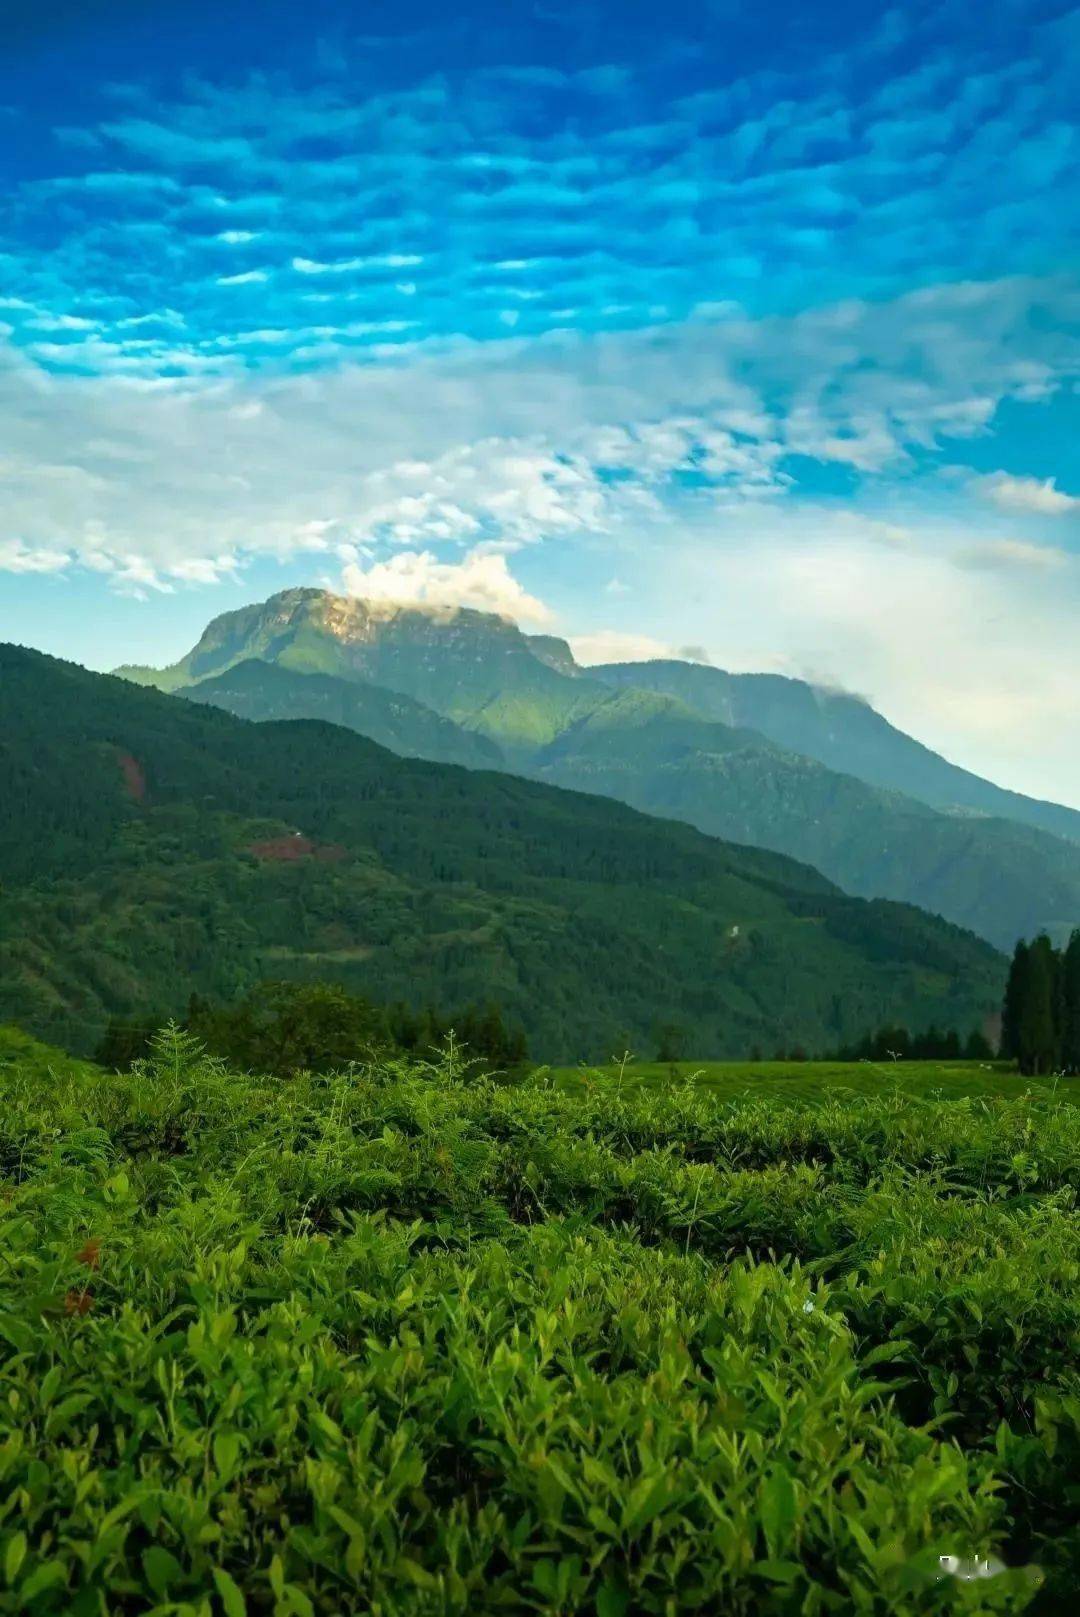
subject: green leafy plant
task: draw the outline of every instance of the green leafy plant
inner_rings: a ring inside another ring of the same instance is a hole
[[[453,1047],[423,1062],[374,1058],[339,1073],[300,1072],[290,1081],[235,1072],[173,1027],[129,1073],[11,1060],[0,1127],[0,1611],[48,1614],[463,1613],[924,1613],[1065,1611],[1080,1562],[1073,1489],[1080,1449],[1078,1176],[1080,1111],[1048,1095],[945,1097],[939,1069],[914,1090],[716,1093],[705,1076],[665,1092],[619,1068],[586,1086],[542,1073],[513,1086],[467,1070]]]

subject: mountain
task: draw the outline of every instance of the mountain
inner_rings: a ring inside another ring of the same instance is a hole
[[[565,787],[614,797],[648,813],[684,821],[721,838],[795,853],[853,894],[898,898],[942,914],[1004,948],[1043,927],[1064,933],[1080,915],[1080,848],[1051,835],[1006,820],[946,815],[902,794],[882,791],[806,757],[783,751],[754,734],[698,719],[688,710],[648,706],[668,699],[627,687],[615,701],[575,724],[531,760],[530,775]]]
[[[164,670],[121,666],[118,675],[168,691],[184,689],[254,657],[303,674],[317,673],[370,683],[407,696],[495,742],[510,761],[524,759],[609,694],[603,683],[571,678],[535,655],[526,636],[508,619],[472,610],[409,607],[336,596],[322,590],[302,588],[283,592],[264,602],[214,618],[190,654]]]
[[[508,768],[551,783],[617,798],[650,813],[686,821],[709,834],[773,849],[815,866],[852,894],[885,897],[927,908],[1004,948],[1044,927],[1060,933],[1080,922],[1080,844],[1038,826],[971,806],[980,786],[987,805],[1015,797],[958,770],[953,775],[972,782],[970,802],[953,812],[818,759],[835,732],[834,754],[863,758],[870,773],[902,775],[902,757],[911,755],[917,784],[950,779],[951,766],[887,725],[867,705],[768,676],[732,676],[694,664],[665,662],[581,669],[562,639],[524,636],[512,623],[490,614],[369,603],[304,588],[213,620],[192,652],[170,669],[120,671],[187,695],[249,656],[266,658],[291,672],[375,685],[407,696],[498,746]],[[1017,798],[1032,809],[1071,826],[1072,811]],[[275,709],[252,701],[244,710],[250,717],[273,716]],[[356,715],[344,721],[362,733],[377,733]],[[862,732],[878,741],[854,744]]]
[[[149,1018],[184,1008],[190,993],[232,998],[265,977],[330,978],[377,997],[447,1008],[494,997],[528,1032],[535,1055],[564,1059],[609,1057],[614,1049],[647,1050],[659,1022],[683,1027],[688,1048],[705,1056],[795,1045],[821,1050],[888,1020],[972,1028],[994,1014],[1005,973],[1003,958],[971,935],[907,906],[850,899],[811,869],[775,854],[723,844],[686,826],[647,818],[607,799],[571,793],[508,775],[400,758],[346,729],[311,720],[257,723],[18,648],[0,648],[0,1019],[90,1051],[110,1014]]]
[[[1080,843],[1080,811],[1003,789],[951,763],[897,729],[860,697],[822,689],[797,679],[767,674],[732,674],[711,666],[676,660],[657,660],[648,662],[591,666],[589,677],[616,686],[646,689],[678,699],[706,718],[759,732],[783,747],[886,790],[897,791],[944,811],[963,811],[1010,820]]]
[[[286,666],[249,659],[179,692],[191,701],[220,707],[239,717],[255,720],[317,719],[352,729],[400,755],[475,768],[499,768],[503,761],[499,747],[482,735],[469,731],[408,697],[370,684],[341,680],[328,675],[296,673]]]

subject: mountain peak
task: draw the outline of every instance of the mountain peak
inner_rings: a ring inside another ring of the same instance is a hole
[[[531,635],[526,637],[529,648],[535,657],[560,673],[573,677],[582,675],[582,669],[576,660],[569,644],[565,639],[552,635]]]

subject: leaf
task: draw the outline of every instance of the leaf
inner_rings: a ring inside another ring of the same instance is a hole
[[[215,1435],[212,1446],[215,1466],[224,1480],[228,1480],[235,1470],[241,1453],[241,1444],[239,1436],[232,1432],[222,1432]]]
[[[624,1617],[629,1605],[629,1596],[627,1591],[607,1580],[598,1591],[596,1601],[597,1617]]]
[[[175,1557],[161,1546],[152,1546],[143,1553],[142,1562],[147,1581],[151,1589],[160,1600],[169,1596],[170,1586],[183,1578],[183,1569]]]
[[[859,1360],[860,1370],[866,1370],[877,1364],[899,1359],[911,1350],[912,1342],[902,1339],[894,1339],[879,1344],[862,1355]]]
[[[26,1554],[27,1546],[27,1541],[25,1533],[18,1530],[9,1540],[5,1549],[4,1566],[6,1581],[10,1586],[14,1583]]]
[[[788,1560],[767,1559],[755,1563],[753,1569],[755,1574],[776,1583],[785,1584],[792,1584],[803,1570],[800,1563]]]
[[[771,1555],[774,1559],[790,1540],[797,1517],[797,1496],[794,1482],[786,1469],[777,1467],[771,1473],[761,1490],[760,1501],[760,1513],[762,1525]]]
[[[242,1591],[228,1572],[221,1568],[214,1568],[212,1576],[221,1601],[224,1617],[247,1617],[246,1601]]]
[[[60,1562],[54,1560],[40,1564],[23,1583],[19,1590],[20,1607],[25,1610],[35,1597],[46,1590],[66,1581],[65,1568]]]
[[[418,1562],[406,1556],[400,1556],[396,1564],[396,1573],[419,1588],[432,1589],[437,1587],[437,1579]]]

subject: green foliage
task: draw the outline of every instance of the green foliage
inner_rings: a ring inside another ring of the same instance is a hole
[[[384,1007],[331,983],[263,982],[233,1005],[216,1005],[196,993],[190,997],[182,1028],[236,1068],[284,1077],[303,1071],[326,1073],[381,1055],[428,1054],[455,1043],[465,1059],[488,1071],[517,1072],[529,1061],[524,1031],[507,1024],[501,1008],[492,1002],[443,1017],[429,1008],[417,1013],[401,1002]],[[125,1071],[152,1052],[156,1035],[171,1021],[166,1015],[146,1020],[111,1019],[93,1058],[108,1070]]]
[[[1051,1079],[1020,1078],[1009,1064],[978,1059],[944,1062],[873,1060],[811,1062],[799,1055],[765,1062],[653,1062],[621,1057],[601,1067],[551,1068],[553,1083],[573,1087],[611,1081],[628,1090],[647,1088],[665,1093],[688,1084],[719,1099],[744,1101],[754,1098],[782,1099],[802,1106],[886,1094],[929,1100],[977,1098],[1015,1100],[1030,1095],[1080,1103],[1080,1088]]]
[[[1080,1074],[1080,930],[1074,931],[1065,950],[1056,950],[1045,933],[1030,943],[1020,939],[1013,955],[1005,992],[1002,1019],[1002,1053],[1016,1061],[1022,1073],[1036,1075],[1059,1071],[1066,1074]]]
[[[14,648],[0,648],[0,746],[6,787],[0,798],[0,1016],[85,1053],[97,1049],[111,1019],[144,1028],[163,1014],[183,1018],[191,992],[215,1003],[234,1003],[267,979],[336,983],[353,996],[430,1008],[442,1023],[463,1007],[496,1001],[540,1058],[602,1059],[622,1040],[640,1048],[660,1023],[684,1028],[687,1048],[718,1056],[795,1044],[819,1053],[891,1019],[911,1025],[974,1026],[998,1005],[1005,963],[975,938],[913,909],[846,898],[813,871],[770,853],[720,844],[681,825],[650,820],[608,800],[563,792],[511,777],[397,758],[348,731],[314,722],[256,724]]]
[[[463,1079],[458,1059],[363,1064],[342,1075],[304,1073],[290,1083],[237,1075],[171,1027],[130,1075],[9,1068],[0,1131],[2,1210],[0,1421],[0,1611],[83,1616],[109,1610],[220,1614],[635,1613],[976,1613],[1066,1610],[1080,1567],[1072,1490],[1080,1453],[1080,1391],[1073,1360],[1080,1320],[1079,1111],[1048,1101],[919,1099],[890,1088],[805,1106],[751,1097],[734,1103],[686,1081],[666,1090],[599,1080],[559,1087],[544,1070],[516,1088]],[[984,1574],[967,1583],[948,1569],[978,1564]]]
[[[1062,963],[1061,1002],[1062,1021],[1061,1040],[1061,1060],[1066,1071],[1080,1074],[1080,928],[1072,933]]]
[[[186,699],[219,707],[239,717],[258,720],[318,719],[352,729],[401,755],[476,768],[499,768],[503,761],[499,748],[485,737],[464,729],[407,696],[358,681],[346,681],[317,673],[299,673],[278,664],[253,659],[236,664],[222,674],[183,689]]]
[[[994,1052],[988,1040],[980,1030],[973,1030],[964,1040],[956,1030],[944,1031],[933,1026],[915,1036],[904,1027],[884,1027],[837,1051],[835,1059],[839,1061],[956,1061],[962,1058],[972,1061],[989,1061],[993,1059]]]

